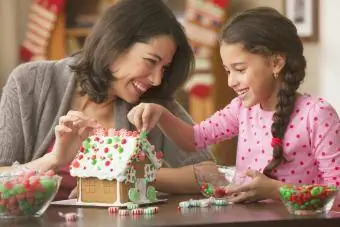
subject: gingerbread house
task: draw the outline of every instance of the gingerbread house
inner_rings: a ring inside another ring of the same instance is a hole
[[[156,191],[153,184],[156,179],[156,170],[160,168],[162,164],[163,152],[156,152],[155,147],[148,142],[146,134],[141,134],[135,131],[119,130],[110,129],[106,130],[97,131],[83,142],[78,153],[70,166],[70,175],[77,177],[78,191],[78,203],[105,204],[114,206],[127,204],[128,202],[139,203],[146,203],[156,201]]]

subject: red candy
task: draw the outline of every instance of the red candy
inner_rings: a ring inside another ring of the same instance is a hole
[[[224,197],[226,194],[224,189],[222,188],[217,187],[215,190],[214,195],[214,197],[219,198]]]

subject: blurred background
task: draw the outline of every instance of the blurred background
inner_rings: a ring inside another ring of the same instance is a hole
[[[340,7],[340,1],[333,0],[205,0],[163,0],[174,12],[186,30],[189,39],[195,51],[196,59],[196,68],[191,78],[178,94],[178,99],[185,107],[197,123],[222,108],[235,96],[227,85],[227,79],[221,66],[217,43],[215,41],[222,23],[234,14],[244,9],[259,6],[269,6],[275,8],[292,19],[299,29],[304,45],[307,62],[307,75],[305,81],[299,91],[326,98],[340,113],[340,99],[337,93],[340,83],[340,34],[337,24],[340,20],[340,15],[338,11]],[[12,70],[19,64],[23,62],[45,59],[58,60],[80,49],[86,37],[91,31],[91,27],[98,17],[109,5],[114,4],[117,0],[0,0],[0,91]],[[229,165],[234,163],[235,157],[236,140],[231,140],[212,147],[219,163]]]

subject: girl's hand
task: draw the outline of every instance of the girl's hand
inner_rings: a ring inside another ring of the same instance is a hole
[[[159,121],[159,120],[163,113],[164,109],[164,107],[160,105],[152,103],[140,103],[140,104],[132,108],[129,112],[127,116],[128,120],[136,127],[138,131],[144,131],[149,132]]]
[[[258,201],[264,199],[279,199],[279,188],[282,184],[281,182],[273,179],[269,178],[262,173],[258,171],[254,170],[249,170],[244,174],[251,178],[251,182],[243,185],[239,185],[231,186],[226,188],[226,193],[230,195],[228,198],[228,202],[238,203]]]
[[[102,127],[95,119],[87,118],[82,112],[76,111],[70,111],[64,116],[60,117],[59,124],[55,128],[55,134],[56,140],[52,151],[50,154],[52,155],[56,165],[60,165],[70,163],[76,155],[79,148],[84,139],[88,137],[90,132],[95,128]]]

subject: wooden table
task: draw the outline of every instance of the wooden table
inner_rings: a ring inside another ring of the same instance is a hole
[[[315,217],[298,217],[289,215],[282,203],[260,203],[243,205],[241,204],[229,205],[225,207],[195,208],[184,209],[180,211],[177,207],[179,202],[185,200],[192,198],[192,196],[170,196],[168,202],[163,204],[159,204],[159,213],[147,216],[128,216],[124,217],[116,215],[109,216],[106,208],[80,208],[72,207],[50,206],[44,215],[40,218],[36,218],[20,220],[0,221],[0,226],[17,227],[26,226],[24,227],[53,226],[77,226],[92,227],[113,226],[118,227],[133,226],[157,226],[162,227],[169,226],[174,227],[187,226],[211,226],[246,227],[250,226],[271,227],[314,227],[318,226],[333,227],[340,227],[340,213],[331,213],[327,215]],[[76,212],[82,216],[77,222],[70,223],[66,223],[63,218],[58,216],[58,211],[65,212]]]

